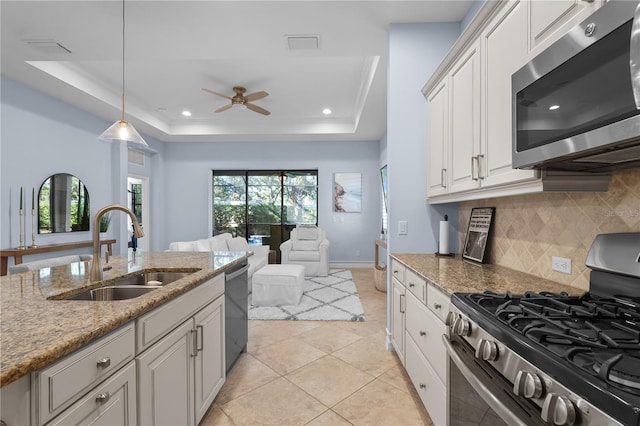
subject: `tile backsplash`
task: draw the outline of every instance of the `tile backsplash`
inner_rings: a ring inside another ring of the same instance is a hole
[[[584,290],[588,290],[589,270],[584,264],[589,247],[597,234],[619,232],[640,232],[640,168],[615,172],[607,193],[569,193],[548,193],[479,200],[460,203],[460,247],[463,247],[472,207],[496,207],[496,213],[488,249],[489,262],[576,287]],[[552,255],[571,259],[571,275],[553,271],[550,264]]]

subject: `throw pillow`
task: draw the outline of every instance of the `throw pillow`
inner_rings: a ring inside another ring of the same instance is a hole
[[[313,226],[299,226],[295,229],[297,229],[297,239],[302,240],[314,240],[318,239],[318,231],[317,227]]]

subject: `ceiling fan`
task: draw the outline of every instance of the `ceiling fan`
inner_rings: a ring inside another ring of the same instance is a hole
[[[261,91],[245,95],[246,89],[241,86],[236,86],[232,88],[236,94],[232,97],[204,88],[202,90],[229,100],[231,100],[231,103],[215,110],[216,113],[225,111],[234,107],[246,108],[258,113],[265,115],[269,115],[270,111],[255,105],[250,102],[262,99],[269,95],[266,91]]]

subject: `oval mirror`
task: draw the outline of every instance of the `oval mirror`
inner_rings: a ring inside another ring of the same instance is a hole
[[[42,183],[38,193],[38,234],[83,231],[89,231],[90,215],[89,193],[83,182],[75,176],[63,173],[50,176]]]

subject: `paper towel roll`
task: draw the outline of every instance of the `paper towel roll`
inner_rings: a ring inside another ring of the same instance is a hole
[[[443,254],[450,254],[449,239],[450,239],[449,234],[449,222],[446,220],[440,221],[439,232],[439,242],[438,253]]]

